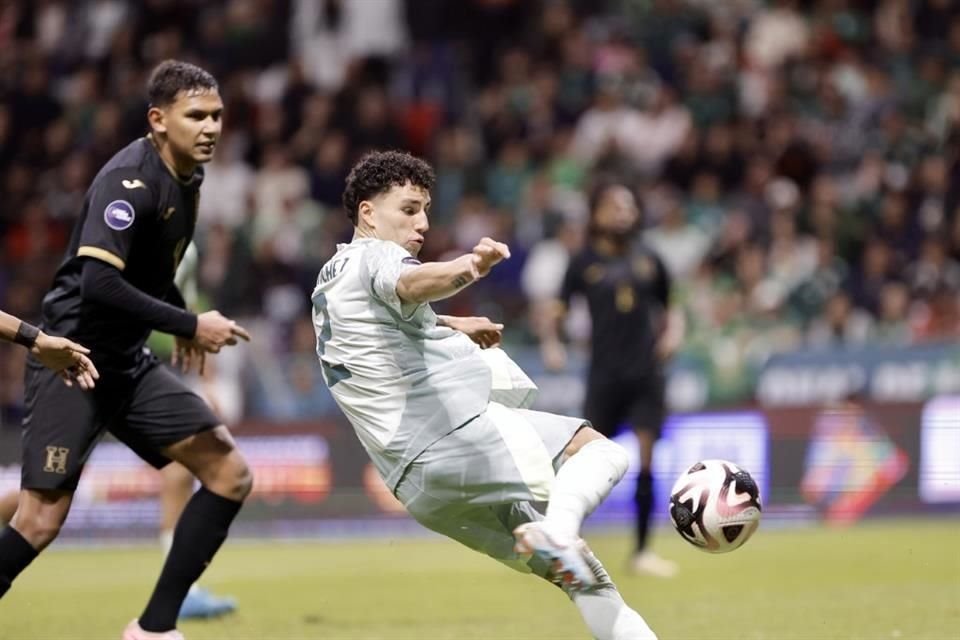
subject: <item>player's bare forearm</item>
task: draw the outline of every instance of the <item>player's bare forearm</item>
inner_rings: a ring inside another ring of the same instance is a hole
[[[16,316],[0,311],[0,337],[4,340],[17,343],[29,349],[33,349],[39,337],[46,337],[44,333],[32,325],[21,320]]]
[[[10,314],[0,311],[0,338],[23,345],[45,366],[60,374],[66,384],[70,387],[76,380],[82,389],[92,389],[99,374],[89,357],[90,350],[63,337],[50,336],[31,325]]]
[[[471,252],[451,261],[429,263],[407,270],[401,275],[397,285],[397,294],[403,302],[421,304],[449,297],[489,273],[493,266],[510,257],[509,247],[484,236]]]
[[[0,311],[0,338],[6,341],[12,341],[15,339],[17,331],[21,323],[20,319],[7,313]]]
[[[476,281],[480,277],[472,261],[472,254],[467,254],[451,261],[426,263],[405,271],[398,280],[396,289],[398,297],[405,303],[421,304],[448,298]]]

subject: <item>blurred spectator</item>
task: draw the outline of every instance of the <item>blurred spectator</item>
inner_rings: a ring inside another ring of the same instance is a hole
[[[646,244],[660,256],[673,280],[688,278],[701,262],[709,248],[710,239],[708,234],[698,226],[688,221],[685,207],[678,194],[669,189],[659,189],[646,199],[646,213],[658,223],[647,231],[643,237]]]
[[[807,339],[809,344],[814,347],[829,348],[840,344],[853,345],[861,345],[867,341],[872,330],[870,316],[863,311],[852,306],[849,295],[840,289],[828,301],[821,316],[814,320],[808,332]]]
[[[911,338],[910,317],[910,294],[909,289],[903,282],[892,280],[883,285],[880,294],[880,305],[877,320],[872,329],[871,340],[882,343],[902,345],[908,343]]]

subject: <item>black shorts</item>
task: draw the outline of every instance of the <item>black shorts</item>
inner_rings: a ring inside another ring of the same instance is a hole
[[[214,428],[220,421],[205,402],[154,356],[147,356],[138,366],[133,375],[121,375],[102,372],[94,390],[85,392],[77,386],[67,387],[59,377],[32,358],[28,359],[25,380],[25,411],[22,434],[22,488],[72,490],[76,488],[85,462],[104,432],[108,431],[155,468],[161,468],[171,461],[159,452],[164,448],[197,433]]]
[[[666,413],[665,402],[665,379],[661,371],[655,371],[640,377],[621,377],[609,372],[591,372],[588,378],[584,415],[596,430],[608,437],[612,437],[619,431],[621,426],[652,433],[659,439]]]

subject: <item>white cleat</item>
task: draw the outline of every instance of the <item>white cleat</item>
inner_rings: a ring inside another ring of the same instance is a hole
[[[663,558],[650,550],[646,550],[641,552],[636,553],[631,559],[628,566],[629,572],[635,575],[646,575],[663,578],[670,578],[675,576],[678,571],[677,565],[673,562]]]
[[[540,522],[532,522],[521,525],[514,530],[515,544],[515,551],[522,554],[533,554],[551,563],[559,577],[561,584],[575,590],[585,589],[596,585],[601,580],[588,561],[591,553],[585,542],[578,537],[568,541],[557,540],[546,532]]]
[[[151,632],[143,630],[140,626],[138,619],[133,619],[123,631],[122,640],[185,640],[184,635],[176,629],[163,632]]]

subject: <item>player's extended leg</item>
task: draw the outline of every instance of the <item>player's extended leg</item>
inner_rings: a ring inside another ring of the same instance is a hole
[[[26,489],[20,492],[18,509],[10,524],[0,532],[0,599],[8,591],[13,580],[56,538],[68,514],[73,495],[72,491]]]
[[[551,485],[546,515],[542,522],[534,522],[518,527],[515,532],[518,551],[531,552],[558,562],[563,570],[569,573],[569,578],[585,586],[593,585],[596,580],[581,548],[584,544],[580,537],[580,529],[583,521],[606,497],[614,486],[621,480],[629,465],[627,454],[622,448],[590,427],[579,429],[564,449],[561,464]]]
[[[592,561],[595,565],[594,571],[605,577],[596,585],[590,588],[569,592],[569,596],[576,606],[594,638],[598,640],[656,640],[656,635],[640,614],[629,606],[623,599],[615,585],[606,573],[596,556],[592,556]]]
[[[425,526],[453,539],[472,549],[488,555],[513,569],[526,573],[532,573],[563,589],[578,609],[592,636],[598,640],[655,640],[656,636],[639,614],[625,603],[603,566],[589,548],[585,548],[584,557],[597,581],[589,588],[571,588],[556,571],[549,559],[538,556],[528,557],[518,556],[513,549],[513,531],[520,527],[541,521],[543,516],[528,502],[490,506],[471,507],[462,505],[442,505],[431,497],[420,494],[413,500],[411,513]]]
[[[630,570],[635,573],[652,575],[659,577],[671,577],[676,574],[677,568],[674,563],[659,556],[648,549],[650,529],[655,502],[652,469],[653,448],[657,438],[656,430],[637,427],[635,431],[640,451],[640,471],[637,476],[634,499],[636,511],[636,543],[635,552],[630,564]]]
[[[159,537],[164,556],[168,556],[172,546],[175,528],[179,518],[194,492],[194,476],[185,466],[175,462],[169,464],[160,470],[161,476],[160,508],[161,512]],[[217,617],[231,613],[236,610],[236,602],[233,598],[218,596],[194,583],[190,589],[180,609],[178,619],[205,619]]]
[[[201,575],[227,537],[228,529],[252,487],[252,475],[226,427],[221,425],[211,430],[201,432],[165,448],[163,452],[166,456],[184,465],[198,478],[202,486],[190,499],[176,525],[171,549],[151,597],[139,621],[139,628],[149,632],[163,632],[174,629],[180,607],[190,587]]]
[[[572,588],[570,584],[565,584],[562,576],[557,574],[555,566],[536,556],[529,559],[526,566],[534,574],[562,588],[577,607],[585,623],[596,640],[656,640],[656,636],[639,613],[626,604],[614,583],[600,561],[589,548],[585,547],[583,556],[597,580],[593,586],[585,588]],[[528,503],[520,503],[495,509],[508,532],[542,520],[542,516]],[[500,557],[507,565],[517,569],[516,563]],[[468,518],[472,528],[477,518]]]
[[[0,526],[8,524],[12,519],[15,512],[16,512],[19,498],[19,491],[10,491],[0,497]]]

